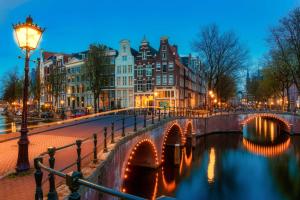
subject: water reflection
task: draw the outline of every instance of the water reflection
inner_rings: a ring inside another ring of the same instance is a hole
[[[280,129],[280,126],[274,121],[262,118],[257,118],[247,126],[246,131],[242,134],[227,133],[204,136],[197,139],[197,144],[196,148],[191,148],[187,139],[187,146],[181,149],[180,165],[171,164],[174,157],[174,148],[167,148],[166,162],[158,169],[135,168],[130,175],[124,182],[124,186],[128,193],[139,195],[149,199],[163,195],[174,197],[178,199],[241,199],[245,200],[260,199],[300,199],[300,136],[294,136],[290,137]]]
[[[215,162],[216,158],[215,157],[215,152],[214,148],[211,148],[210,151],[209,158],[209,162],[207,170],[207,174],[208,180],[209,183],[213,183],[214,182],[214,178]]]

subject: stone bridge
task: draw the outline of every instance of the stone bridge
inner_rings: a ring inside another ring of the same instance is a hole
[[[188,118],[175,118],[167,119],[143,129],[130,133],[115,145],[101,165],[97,167],[97,168],[89,180],[118,190],[127,191],[122,186],[124,181],[130,173],[130,166],[141,166],[145,167],[156,168],[164,162],[165,150],[166,146],[180,146],[185,144],[186,138],[198,136],[216,132],[242,132],[243,126],[256,117],[261,117],[270,118],[278,121],[287,132],[291,134],[300,134],[300,128],[299,123],[300,117],[295,115],[263,113],[248,113],[244,114],[233,113],[231,114],[217,114],[212,116],[206,117],[191,116]],[[100,195],[90,189],[86,189],[81,193],[84,193],[84,199],[91,199],[95,196]]]

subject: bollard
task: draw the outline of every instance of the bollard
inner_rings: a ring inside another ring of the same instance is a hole
[[[169,113],[169,119],[171,116],[171,109],[169,105],[168,109],[169,111],[168,115]]]
[[[96,163],[97,163],[98,160],[97,155],[97,135],[95,132],[93,135],[94,143],[94,147],[93,151],[94,157],[93,162]]]
[[[147,124],[146,119],[147,121],[147,114],[145,110],[144,113],[144,122],[143,127],[146,128]]]
[[[107,127],[104,127],[104,147],[103,151],[104,153],[108,152],[107,145]]]
[[[76,140],[77,150],[77,171],[81,172],[81,148],[82,140]]]
[[[43,200],[43,196],[42,183],[43,173],[39,165],[38,166],[39,161],[41,163],[43,162],[43,158],[41,157],[37,157],[39,158],[35,158],[34,161],[35,173],[34,173],[36,185],[35,196],[35,200]]]
[[[57,192],[55,186],[55,179],[54,174],[50,172],[48,175],[49,179],[49,191],[47,196],[48,198],[48,200],[57,200],[58,198]],[[54,155],[55,155],[56,148],[54,147],[50,147],[48,148],[49,160],[49,164],[50,168],[54,169],[55,161]]]
[[[137,130],[137,117],[135,112],[134,114],[134,132],[138,131]]]
[[[69,196],[68,195],[68,200],[80,200],[81,197],[79,193],[78,192],[80,186],[78,182],[78,178],[79,180],[82,176],[82,173],[78,172],[71,172],[67,174],[66,175],[66,184],[71,192]]]
[[[114,122],[112,122],[111,125],[111,142],[113,145],[114,141]]]
[[[122,122],[122,137],[125,137],[125,119],[123,115]]]
[[[175,144],[174,149],[175,147],[174,152],[174,163],[175,165],[179,165],[180,163],[180,144]]]

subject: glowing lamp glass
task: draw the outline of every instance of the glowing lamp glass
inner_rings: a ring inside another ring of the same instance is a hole
[[[44,30],[36,25],[33,24],[31,18],[27,18],[26,22],[21,24],[18,24],[13,26],[15,35],[15,37],[20,48],[23,49],[32,50],[36,49],[38,45],[41,38],[42,34]]]

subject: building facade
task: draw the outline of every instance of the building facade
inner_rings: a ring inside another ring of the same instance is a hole
[[[134,93],[135,107],[143,107],[154,106],[155,104],[154,100],[155,98],[154,88],[155,80],[154,74],[155,66],[155,61],[157,53],[157,51],[153,48],[150,45],[150,44],[145,37],[141,42],[138,53],[137,53],[135,61],[134,76]]]
[[[117,58],[116,56],[115,65],[115,83],[116,107],[119,108],[134,107],[134,66],[135,60],[134,56],[138,53],[136,51],[130,47],[130,43],[129,40],[122,40],[120,43],[119,52]]]
[[[40,70],[41,88],[41,104],[42,108],[48,109],[59,110],[64,106],[59,102],[64,102],[66,99],[66,68],[65,64],[66,64],[71,55],[58,53],[48,52],[42,52],[40,66],[39,65]]]

